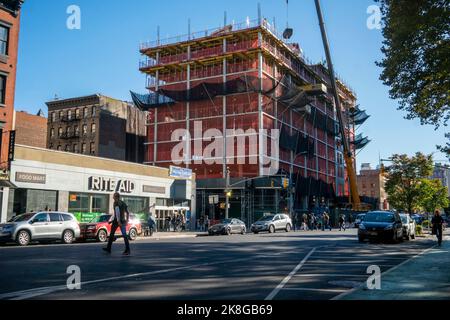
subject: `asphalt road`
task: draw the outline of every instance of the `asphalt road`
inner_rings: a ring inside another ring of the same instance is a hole
[[[118,240],[113,247],[113,254],[109,256],[101,250],[102,244],[93,243],[66,245],[35,245],[28,247],[0,247],[0,299],[135,299],[206,300],[329,300],[367,281],[367,267],[377,265],[385,272],[429,248],[435,243],[431,240],[423,239],[396,244],[358,243],[355,229],[346,232],[332,231],[298,232],[269,234],[221,236],[159,240],[140,240],[132,243],[132,255],[126,258],[121,255],[124,248],[122,240]],[[77,265],[81,271],[81,290],[67,290],[66,282],[70,275],[65,272],[70,265]]]

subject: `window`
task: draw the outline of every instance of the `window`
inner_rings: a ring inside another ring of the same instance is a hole
[[[3,25],[0,25],[0,54],[4,55],[8,55],[9,39],[9,33],[10,29],[7,27]]]
[[[4,105],[6,102],[6,90],[7,76],[5,75],[0,75],[0,104]]]
[[[74,153],[78,153],[79,151],[78,144],[74,144],[73,147],[73,151]]]
[[[71,127],[67,127],[66,130],[67,136],[70,136],[71,132]]]
[[[59,222],[61,221],[60,214],[58,213],[49,213],[50,221],[51,222]]]
[[[35,216],[33,220],[36,224],[37,221],[37,223],[42,222],[48,222],[48,215],[45,213],[41,213],[43,214],[39,214]]]
[[[65,151],[68,152],[70,148],[70,146],[68,145],[65,146]]]
[[[96,107],[94,107],[96,106],[92,107],[92,117],[95,117],[96,115]]]
[[[72,118],[72,110],[68,110],[68,120],[70,121]]]
[[[90,143],[90,151],[91,155],[95,155],[96,151],[95,150],[95,143],[91,142],[93,143]]]
[[[58,144],[57,151],[62,151],[62,147],[63,146],[59,145]]]
[[[94,135],[96,132],[96,124],[95,123],[91,125],[91,131]]]
[[[75,136],[79,136],[79,126],[75,126],[74,129]]]
[[[63,214],[61,215],[64,221],[71,221],[73,220],[72,216],[65,214]]]
[[[83,113],[83,117],[86,118],[88,117],[88,109],[89,108],[85,107]]]
[[[87,125],[83,125],[83,135],[86,135],[87,133]]]
[[[80,110],[78,109],[75,110],[75,115],[76,119],[79,119],[80,117]]]
[[[53,128],[51,128],[50,133],[50,137],[53,138],[54,138],[55,134],[55,129]]]
[[[79,193],[70,193],[69,198],[69,213],[97,213],[102,214],[108,212],[109,200],[109,195],[95,195]]]
[[[62,120],[64,115],[63,111],[60,111],[59,114],[59,119]]]
[[[83,142],[82,147],[81,153],[84,154],[86,153],[86,144],[84,143]]]
[[[53,149],[53,144],[50,144],[49,147],[49,149]]]
[[[61,137],[63,133],[63,129],[60,127],[58,130],[58,137]]]
[[[53,112],[51,114],[51,122],[55,122],[56,120],[56,114],[57,113]]]

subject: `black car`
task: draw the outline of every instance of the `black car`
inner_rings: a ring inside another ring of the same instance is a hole
[[[221,220],[218,224],[211,226],[208,230],[209,235],[229,235],[237,233],[238,234],[245,234],[246,232],[246,227],[245,223],[238,219],[223,219],[225,220]]]
[[[363,221],[360,225],[358,231],[358,239],[361,243],[367,239],[386,240],[396,242],[403,240],[403,227],[400,215],[396,212],[382,211],[374,211],[366,214]]]

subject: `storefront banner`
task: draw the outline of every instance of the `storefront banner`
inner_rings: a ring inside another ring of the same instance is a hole
[[[41,184],[46,184],[46,175],[40,174],[29,173],[21,172],[16,172],[15,179],[16,182],[30,183]]]

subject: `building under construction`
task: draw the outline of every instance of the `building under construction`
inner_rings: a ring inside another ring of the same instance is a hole
[[[226,190],[231,190],[229,216],[239,218],[249,224],[266,213],[290,213],[337,205],[335,200],[348,194],[341,139],[326,65],[308,63],[299,45],[287,42],[266,19],[259,19],[200,32],[141,44],[140,52],[144,57],[139,70],[147,75],[147,88],[150,94],[142,95],[132,93],[134,102],[143,109],[148,110],[148,130],[146,148],[146,164],[166,167],[174,164],[173,151],[180,142],[172,140],[172,134],[179,129],[184,129],[189,133],[181,139],[187,145],[182,155],[184,160],[182,166],[192,169],[197,178],[197,218],[202,215],[209,215],[210,219],[224,218]],[[346,117],[346,131],[355,150],[354,118],[362,113],[356,107],[356,94],[342,82],[338,81],[339,93]],[[223,137],[215,137],[223,146],[224,152],[209,153],[209,158],[195,150],[199,143],[206,149],[210,143],[197,133],[200,122],[202,134],[208,136],[208,129],[219,129]],[[253,131],[260,138],[275,129],[279,129],[279,153],[274,153],[269,141],[269,152],[265,152],[260,139],[257,147],[251,137]],[[264,166],[275,158],[280,161],[277,172],[267,175]],[[238,153],[239,147],[246,151],[245,157]],[[230,154],[230,140],[239,142],[234,144]]]

